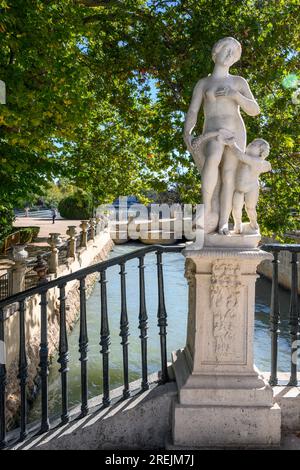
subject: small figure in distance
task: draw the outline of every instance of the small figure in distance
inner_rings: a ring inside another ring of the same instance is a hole
[[[259,174],[271,171],[271,164],[265,160],[268,156],[270,151],[270,147],[268,142],[261,138],[254,139],[247,147],[244,153],[232,137],[225,140],[227,145],[231,147],[232,152],[236,155],[240,162],[237,170],[236,177],[235,190],[233,198],[233,204],[234,232],[238,234],[242,234],[242,212],[244,205],[250,221],[250,228],[255,232],[259,231],[256,208],[259,195]]]
[[[52,222],[54,225],[57,215],[57,210],[56,208],[52,208],[51,211],[52,218]]]

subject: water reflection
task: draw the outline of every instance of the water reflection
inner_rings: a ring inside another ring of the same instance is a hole
[[[256,287],[256,303],[255,308],[256,312],[255,317],[255,339],[254,348],[255,362],[259,369],[263,371],[267,371],[270,370],[270,347],[271,341],[269,327],[270,304],[271,296],[271,282],[261,277],[257,280]],[[278,351],[278,371],[285,372],[289,371],[290,359],[290,344],[288,319],[290,292],[281,288],[280,287],[279,293],[281,317],[280,332]]]

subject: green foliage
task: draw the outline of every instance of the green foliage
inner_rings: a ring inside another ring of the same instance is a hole
[[[24,244],[29,243],[35,240],[38,236],[40,229],[40,227],[21,227],[23,228],[16,230],[20,232],[20,244]]]
[[[46,189],[42,197],[45,205],[49,207],[53,206],[57,207],[60,201],[68,196],[73,195],[76,190],[75,186],[70,185],[66,179],[62,179],[56,183],[52,182],[47,185]]]
[[[6,236],[10,233],[14,219],[14,213],[12,208],[9,202],[6,202],[2,200],[0,203],[0,244]]]
[[[12,229],[10,233],[3,237],[0,241],[0,253],[6,252],[12,245],[17,244],[25,244],[30,243],[36,239],[39,233],[40,229],[39,227],[23,227],[19,229]]]
[[[93,205],[91,196],[78,192],[73,195],[66,197],[59,202],[58,209],[61,216],[67,219],[79,220],[83,220],[88,219],[93,216]]]
[[[22,201],[32,201],[47,191],[47,186],[55,177],[68,179],[71,185],[89,192],[98,203],[110,202],[119,195],[135,194],[142,199],[147,190],[165,191],[176,186],[184,202],[200,202],[201,180],[183,144],[182,135],[183,121],[195,83],[212,71],[211,49],[215,41],[225,36],[235,36],[242,44],[244,54],[231,72],[247,78],[263,112],[256,118],[244,116],[249,140],[261,136],[270,142],[273,172],[262,177],[267,190],[262,193],[259,208],[259,219],[265,232],[281,233],[296,226],[290,208],[298,208],[300,199],[299,150],[296,144],[299,131],[299,105],[291,98],[297,84],[299,41],[299,22],[297,14],[298,0],[179,0],[175,1],[157,0],[70,0],[45,2],[41,0],[0,0],[1,16],[0,20],[1,78],[7,86],[7,104],[0,106],[0,202],[6,208],[17,206]],[[61,197],[51,183],[48,203],[56,204]],[[203,120],[200,116],[196,132],[200,132]],[[4,219],[0,209],[0,224],[8,225]],[[0,228],[0,237],[8,228]]]

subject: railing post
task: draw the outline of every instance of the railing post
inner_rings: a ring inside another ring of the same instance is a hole
[[[162,258],[162,251],[157,251],[157,265],[158,287],[158,311],[157,315],[160,339],[161,361],[161,377],[160,382],[164,383],[168,381],[167,356],[167,345],[166,341],[167,329],[167,314],[165,306],[164,289],[163,271]]]
[[[40,432],[42,433],[48,431],[50,426],[49,424],[48,407],[48,378],[49,372],[48,368],[49,364],[48,359],[48,336],[47,301],[47,292],[46,290],[41,293],[41,299],[40,303],[41,309],[41,331],[40,354],[40,361],[39,365],[40,369],[41,385],[41,403],[42,407],[41,426]]]
[[[85,278],[80,278],[80,325],[79,346],[81,369],[81,417],[87,416],[88,410],[88,385],[87,370],[87,366],[88,356],[87,358],[88,346],[87,321],[86,316],[86,289]]]
[[[95,231],[96,223],[95,218],[91,218],[89,221],[90,229],[90,239],[95,240]]]
[[[270,385],[274,386],[278,384],[277,372],[278,352],[278,336],[280,332],[279,328],[280,320],[280,310],[278,290],[278,271],[279,259],[278,261],[279,251],[273,251],[274,260],[272,261],[273,265],[272,281],[271,302],[270,322],[271,342],[271,373],[269,381]]]
[[[66,233],[69,237],[68,242],[68,257],[70,257],[75,258],[76,248],[76,239],[75,241],[76,233],[76,226],[68,226],[68,231],[67,229]]]
[[[102,356],[103,366],[103,406],[110,406],[109,377],[109,354],[110,350],[109,347],[111,343],[110,340],[110,335],[108,319],[107,306],[107,293],[106,286],[107,282],[106,277],[106,271],[102,270],[100,273],[101,297],[101,320],[100,343]]]
[[[80,226],[81,230],[82,228],[81,236],[81,240],[80,247],[83,248],[87,248],[87,230],[89,226],[88,221],[86,220],[82,220]]]
[[[12,269],[12,294],[18,293],[24,290],[25,288],[26,263],[28,257],[28,253],[25,249],[26,245],[15,245],[13,248],[12,258],[15,263]]]
[[[69,370],[68,365],[69,360],[68,349],[68,342],[66,324],[66,310],[65,305],[66,299],[66,295],[65,291],[66,283],[60,285],[60,324],[59,347],[59,355],[58,362],[61,366],[59,370],[61,374],[62,403],[62,411],[61,420],[62,424],[66,424],[69,420],[68,407],[68,391],[67,374]]]
[[[48,243],[51,247],[51,251],[49,261],[49,273],[56,274],[58,269],[59,264],[58,253],[58,246],[61,244],[60,233],[50,233],[49,236]]]
[[[121,306],[120,329],[120,335],[122,339],[121,343],[123,351],[123,371],[124,383],[123,396],[126,400],[130,395],[129,385],[128,362],[128,349],[129,341],[128,343],[129,329],[128,316],[127,312],[126,289],[126,280],[125,263],[120,263],[121,288]]]
[[[290,380],[288,386],[297,386],[297,356],[298,348],[299,326],[299,318],[298,295],[297,291],[298,287],[298,265],[297,252],[292,252],[291,269],[291,286],[290,309],[290,319],[289,323],[290,327],[291,343],[291,373]]]
[[[6,372],[6,360],[5,343],[4,320],[4,313],[3,309],[0,309],[0,449],[6,447],[6,396],[7,375]]]
[[[139,256],[139,283],[140,297],[139,320],[139,324],[141,344],[142,371],[142,381],[141,386],[144,391],[149,389],[148,377],[147,358],[147,339],[148,319],[146,307],[145,290],[145,285],[144,272],[145,268],[144,261],[144,255]]]
[[[99,233],[101,232],[100,220],[101,221],[100,217],[97,216],[95,219],[95,234],[96,236],[100,234]]]
[[[21,300],[19,303],[19,362],[18,366],[19,366],[18,378],[20,381],[20,441],[22,441],[28,436],[27,429],[27,406],[26,387],[28,376],[28,372],[26,352],[25,327],[25,301]]]
[[[47,297],[47,288],[41,291],[41,299],[40,303],[41,309],[41,329],[40,352],[39,351],[40,361],[39,365],[40,369],[41,385],[41,403],[42,409],[40,434],[48,431],[50,427],[49,423],[48,408],[48,377],[49,373],[48,350],[48,327],[47,304],[48,304]],[[38,285],[45,286],[48,282],[47,275],[48,267],[46,261],[42,259],[41,255],[37,255],[37,263],[34,268],[39,278]]]

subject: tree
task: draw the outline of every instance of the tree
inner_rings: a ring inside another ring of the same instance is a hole
[[[250,139],[260,136],[270,141],[272,149],[270,160],[275,171],[264,177],[264,184],[270,189],[263,192],[260,203],[260,220],[265,232],[282,232],[295,226],[295,220],[290,215],[290,209],[299,207],[299,154],[296,147],[298,106],[291,99],[293,89],[286,87],[290,76],[296,73],[298,60],[299,26],[296,12],[297,0],[181,0],[174,1],[118,0],[70,0],[45,2],[40,0],[0,0],[1,79],[7,84],[7,104],[0,107],[0,177],[6,176],[0,190],[0,200],[6,205],[15,205],[20,195],[24,199],[41,190],[55,176],[69,178],[71,183],[90,191],[99,202],[111,200],[120,194],[141,193],[147,188],[162,191],[173,185],[179,186],[183,201],[199,203],[201,180],[182,142],[183,119],[196,81],[211,72],[211,46],[221,37],[234,35],[243,45],[243,55],[234,72],[247,78],[262,109],[262,115],[256,119],[244,117]],[[202,128],[200,118],[197,131]]]

